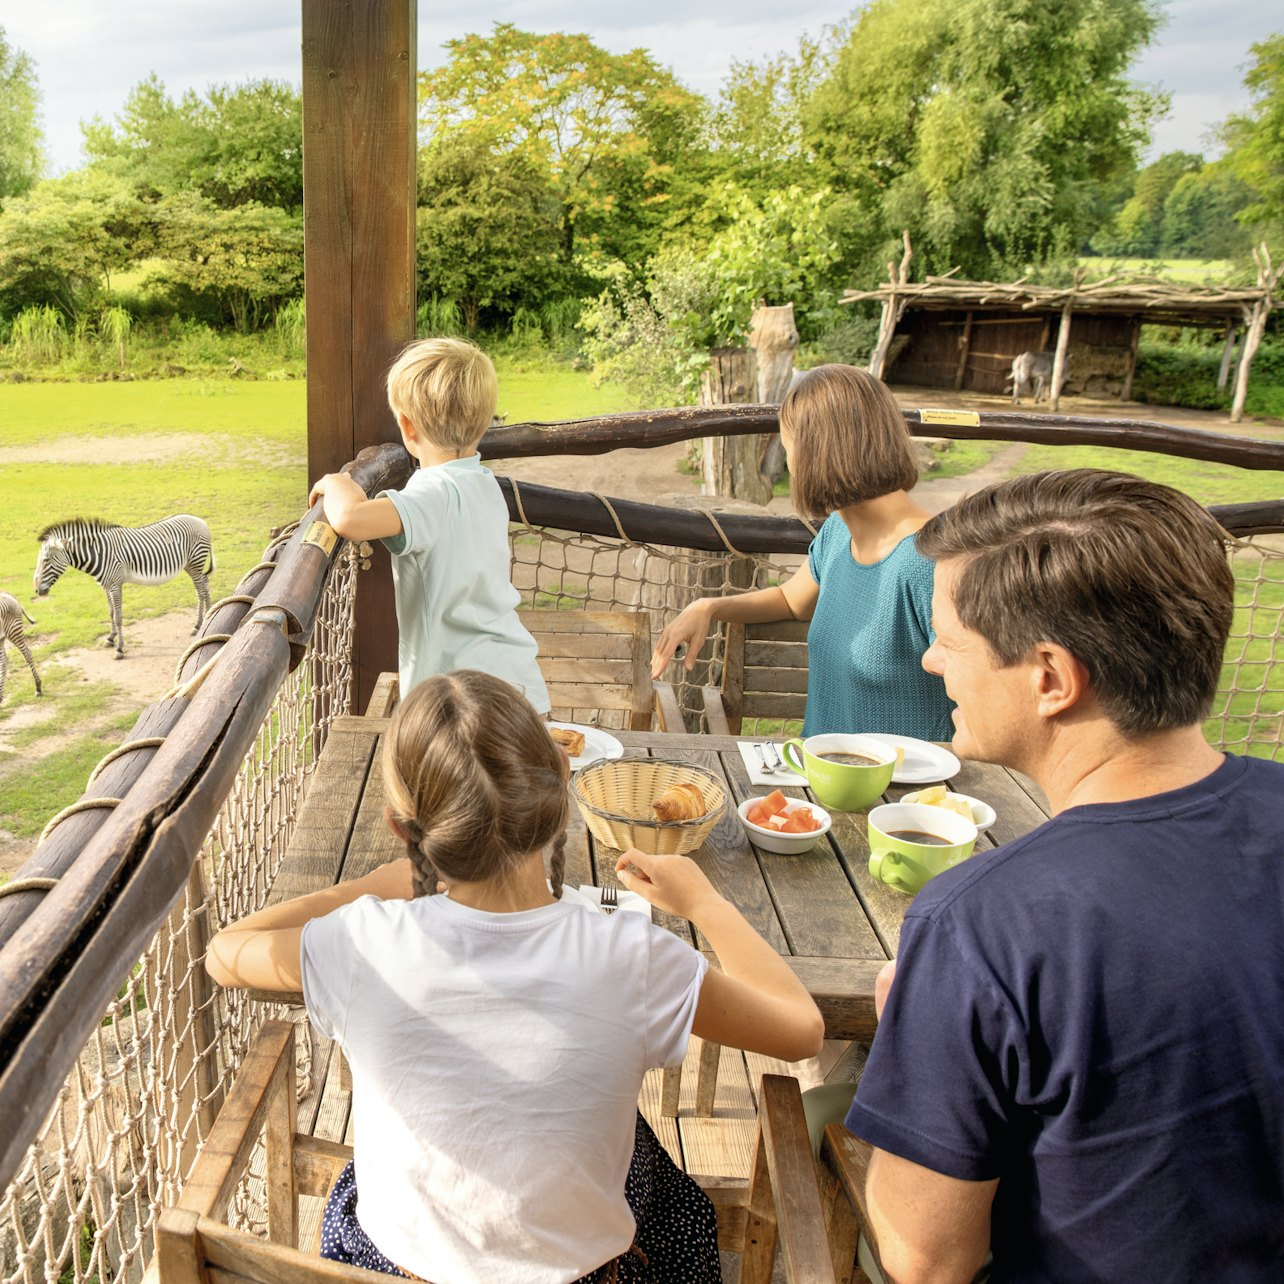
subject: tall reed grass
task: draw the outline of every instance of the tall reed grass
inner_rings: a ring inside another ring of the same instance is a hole
[[[62,315],[53,305],[27,307],[15,317],[11,325],[9,343],[14,356],[19,360],[35,364],[54,362],[61,358],[68,339]]]
[[[447,335],[461,335],[464,330],[462,312],[457,301],[434,294],[419,304],[416,315],[416,334],[420,337]]]
[[[291,299],[277,310],[274,319],[274,327],[279,347],[282,353],[288,355],[306,355],[306,310],[303,298]]]
[[[132,329],[132,317],[124,307],[112,306],[103,310],[99,317],[97,331],[99,343],[106,349],[114,352],[120,369],[125,369],[128,363],[129,346]]]

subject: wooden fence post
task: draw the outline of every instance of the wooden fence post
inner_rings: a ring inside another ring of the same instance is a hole
[[[794,354],[799,342],[799,335],[794,320],[793,303],[769,307],[761,300],[752,315],[748,342],[757,357],[757,401],[762,404],[780,404],[791,387],[794,374]],[[776,480],[785,475],[786,465],[783,447],[778,434],[758,438],[760,450],[760,471],[768,481],[768,498]]]
[[[1233,318],[1227,322],[1224,346],[1216,386],[1219,391],[1224,390],[1227,384],[1236,344],[1237,330],[1237,322]]]
[[[908,283],[908,269],[912,256],[912,251],[908,230],[903,230],[904,251],[899,269],[890,260],[887,265],[890,285],[894,288],[883,302],[879,335],[868,368],[870,374],[879,379],[883,378],[887,357],[895,330],[903,312],[906,302],[895,294],[895,287]]]

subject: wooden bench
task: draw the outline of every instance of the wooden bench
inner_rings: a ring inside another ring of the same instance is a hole
[[[807,686],[807,622],[794,620],[761,624],[728,624],[722,680],[719,686],[707,685],[700,690],[709,734],[740,735],[747,721],[750,725],[748,734],[762,734],[755,725],[763,721],[801,724],[805,713]],[[676,695],[671,684],[657,681],[655,686],[663,730],[682,730],[681,721],[669,722],[668,701],[676,708]],[[780,731],[773,726],[770,735],[779,737]]]
[[[249,1284],[304,1284],[305,1280],[362,1284],[377,1278],[372,1273],[312,1256],[298,1250],[298,1196],[326,1194],[352,1155],[350,1147],[297,1133],[293,1024],[270,1020],[259,1032],[192,1170],[177,1206],[163,1210],[158,1222],[153,1277],[163,1284],[208,1284],[209,1280],[245,1281]],[[753,1170],[748,1182],[714,1178],[699,1179],[716,1208],[719,1248],[740,1254],[740,1284],[769,1284],[778,1248],[786,1280],[793,1284],[830,1284],[835,1280],[817,1177],[803,1118],[797,1081],[783,1076],[763,1076]],[[229,1206],[244,1180],[262,1133],[265,1142],[263,1177],[267,1215],[267,1239],[232,1228],[227,1222]]]
[[[657,696],[650,677],[651,624],[648,612],[601,612],[524,609],[518,612],[519,618],[538,643],[540,668],[549,690],[555,720],[635,730],[651,730]]]

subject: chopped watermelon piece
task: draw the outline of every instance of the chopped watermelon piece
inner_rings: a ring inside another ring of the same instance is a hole
[[[792,814],[786,821],[782,828],[782,832],[792,834],[812,832],[819,827],[817,823]]]
[[[770,815],[787,811],[788,801],[781,791],[778,789],[773,791],[762,800]]]
[[[746,817],[749,822],[761,826],[765,826],[768,818],[771,814],[769,809],[761,802],[758,802],[746,810]]]

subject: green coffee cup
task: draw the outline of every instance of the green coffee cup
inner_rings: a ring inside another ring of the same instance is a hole
[[[902,892],[915,895],[934,876],[972,856],[978,832],[974,824],[959,815],[931,805],[896,803],[875,807],[868,814],[869,871],[871,876]],[[941,841],[934,843],[914,841],[906,834],[928,834]]]
[[[890,784],[897,760],[896,749],[882,742],[864,735],[831,733],[787,741],[782,748],[783,757],[793,770],[805,777],[818,802],[827,808],[840,811],[861,810],[877,800]],[[839,755],[865,760],[860,762],[840,761],[829,755]]]

